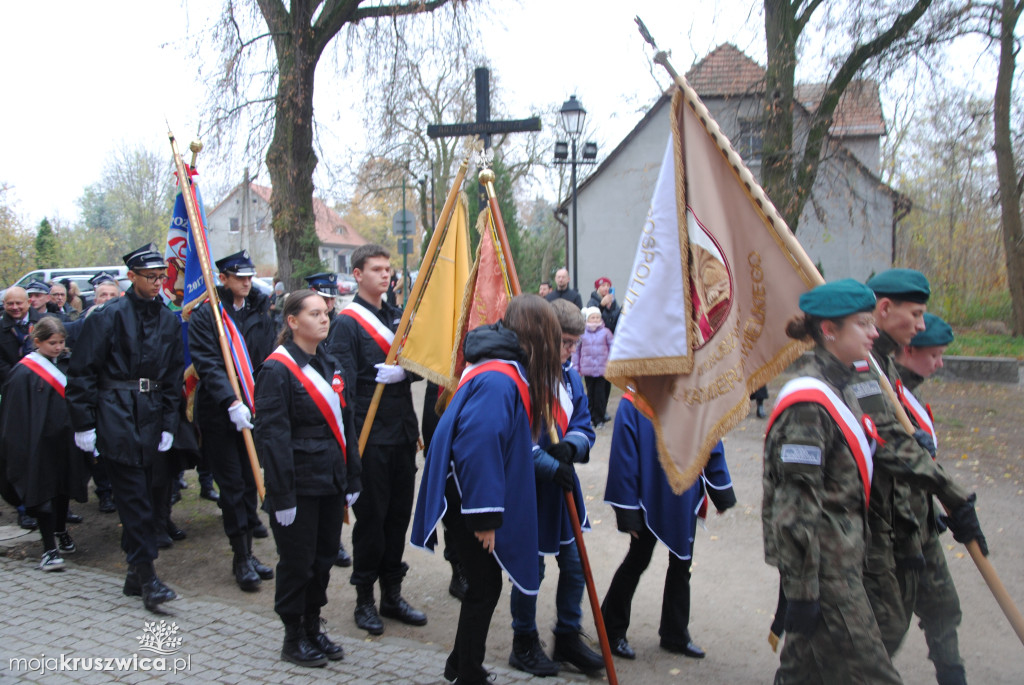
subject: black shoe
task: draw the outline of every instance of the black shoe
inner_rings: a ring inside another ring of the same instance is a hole
[[[133,567],[130,566],[126,576],[123,588],[123,594],[127,596],[141,596],[141,582],[137,570]]]
[[[603,423],[607,423],[611,421],[613,419],[606,412],[603,417],[602,421]]]
[[[173,490],[170,496],[170,502],[172,506],[180,502],[182,498],[179,490]]]
[[[38,527],[38,523],[35,518],[25,513],[19,512],[18,517],[18,523],[21,528],[29,531],[34,530]]]
[[[269,533],[265,525],[261,522],[255,526],[251,529],[251,533],[254,538],[264,539],[269,537]]]
[[[352,558],[343,545],[339,540],[339,548],[337,556],[334,562],[335,566],[348,568],[352,565]]]
[[[281,659],[303,667],[322,667],[326,665],[328,659],[306,636],[300,619],[285,624],[285,637],[281,652]]]
[[[166,531],[167,535],[174,541],[184,540],[187,536],[187,532],[180,528],[170,519],[167,520]]]
[[[464,574],[461,564],[457,562],[451,562],[452,570],[452,575],[448,590],[450,595],[461,601],[464,600],[468,587],[468,581]]]
[[[555,633],[555,646],[553,654],[553,660],[568,663],[584,673],[591,673],[604,669],[604,661],[600,654],[596,653],[583,643],[579,632],[570,633]]]
[[[113,513],[117,511],[112,495],[107,494],[99,497],[99,503],[98,508],[101,513]]]
[[[67,523],[79,524],[84,521],[83,517],[70,511],[68,511],[65,519]]]
[[[681,654],[687,657],[697,659],[702,659],[706,656],[702,648],[693,642],[688,633],[686,633],[684,642],[678,643],[664,639],[660,641],[661,648],[667,651],[674,653]]]
[[[141,594],[144,606],[149,610],[155,612],[160,604],[177,599],[176,593],[164,584],[160,580],[155,574],[148,581],[141,583]]]
[[[558,664],[548,658],[543,649],[536,631],[526,634],[514,635],[512,651],[509,658],[509,664],[514,668],[541,677],[558,675],[559,670]]]
[[[241,554],[236,553],[233,558],[233,563],[232,568],[235,580],[239,587],[246,592],[254,592],[258,590],[261,584],[261,578],[251,565],[248,555]]]
[[[304,617],[304,625],[307,639],[329,659],[333,661],[344,659],[344,651],[342,647],[330,640],[329,636],[323,631],[323,623],[319,614],[311,614]]]
[[[264,564],[250,552],[249,555],[249,561],[252,568],[260,578],[262,580],[270,580],[274,578],[274,569],[268,565]]]
[[[160,549],[168,549],[173,547],[173,541],[170,536],[165,533],[161,534],[159,532],[156,536],[156,546]]]
[[[380,615],[386,617],[395,619],[408,625],[422,626],[427,624],[427,618],[424,613],[413,608],[401,595],[401,583],[382,587],[382,596],[380,606]]]
[[[214,502],[218,502],[220,498],[219,493],[211,486],[207,487],[203,487],[201,490],[200,495],[201,498]]]
[[[381,635],[384,631],[384,627],[377,609],[373,594],[373,585],[356,586],[357,592],[357,602],[354,614],[355,622],[357,626],[373,635]]]
[[[190,484],[186,481],[184,477],[183,472],[178,474],[177,481],[178,487],[181,489],[188,489]]]
[[[611,641],[610,650],[612,654],[623,658],[632,660],[636,658],[635,652],[628,642],[626,638],[622,637]]]
[[[450,682],[454,682],[458,677],[457,667],[451,662],[451,656],[446,661],[443,676],[446,681]]]

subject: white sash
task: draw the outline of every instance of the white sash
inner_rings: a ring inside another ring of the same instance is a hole
[[[393,343],[395,334],[386,326],[369,310],[365,307],[353,301],[347,305],[344,309],[356,315],[363,324],[373,328],[380,337],[384,339],[389,346]]]
[[[937,437],[934,425],[930,415],[928,411],[911,392],[910,390],[903,386],[901,392],[904,402],[913,415],[920,427],[928,431],[936,445],[938,444]]]
[[[51,361],[36,351],[34,351],[25,356],[34,361],[47,373],[63,388],[66,388],[67,380],[65,374],[58,369]]]
[[[342,420],[340,399],[338,394],[332,387],[309,363],[299,369],[309,379],[318,393],[326,401],[332,412],[336,425],[342,436],[344,436],[344,425]],[[285,356],[298,366],[294,359],[289,353],[284,346],[279,346],[274,352]],[[324,416],[325,420],[329,417]]]

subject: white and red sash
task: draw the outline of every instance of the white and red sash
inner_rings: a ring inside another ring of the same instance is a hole
[[[301,368],[282,345],[266,358],[280,362],[298,379],[318,408],[341,448],[347,464],[347,452],[341,410],[343,405],[342,394],[344,385],[339,376],[335,375],[331,385],[309,364]]]
[[[67,380],[65,374],[58,369],[52,362],[38,352],[34,351],[21,358],[19,363],[23,364],[37,374],[59,394],[61,398],[65,398],[65,390]]]
[[[360,325],[380,347],[387,356],[393,343],[395,334],[386,326],[367,308],[355,302],[351,302],[340,313],[355,319]]]
[[[554,420],[560,431],[560,437],[564,437],[568,430],[569,421],[574,409],[572,401],[564,385],[565,384],[559,383],[558,402],[553,403]]]
[[[513,380],[517,386],[521,400],[527,413],[528,421],[532,424],[532,410],[527,380],[522,375],[517,364],[513,362],[501,360],[489,360],[489,361],[468,365],[464,370],[459,382],[456,392],[472,379],[486,372],[499,372]]]
[[[921,403],[901,382],[897,382],[897,393],[903,405],[910,415],[916,425],[929,433],[937,446],[938,442],[930,407]]]
[[[869,435],[878,436],[870,419],[865,414],[859,422],[852,411],[835,392],[820,380],[810,377],[798,377],[788,382],[781,390],[774,409],[767,423],[766,434],[770,431],[774,422],[784,410],[797,403],[815,403],[824,407],[840,429],[857,464],[863,485],[866,507],[869,503],[871,483],[873,472],[873,447],[869,442]]]

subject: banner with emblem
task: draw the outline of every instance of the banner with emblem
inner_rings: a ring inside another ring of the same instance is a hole
[[[621,387],[632,386],[652,412],[662,466],[674,491],[680,493],[695,482],[718,441],[747,414],[750,393],[776,376],[807,347],[785,336],[785,323],[799,312],[797,297],[821,279],[770,202],[686,80],[679,77],[671,108],[671,131],[647,219],[642,229],[605,376]]]
[[[190,310],[205,298],[206,294],[202,271],[193,243],[193,237],[180,184],[170,224],[164,256],[168,266],[167,278],[161,294],[164,301],[172,311],[183,312],[183,318],[187,319]],[[197,179],[198,172],[189,168],[190,182],[189,186],[200,216],[202,240],[206,241],[206,216]]]

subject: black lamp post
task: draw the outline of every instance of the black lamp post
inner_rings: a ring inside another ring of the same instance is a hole
[[[560,111],[563,126],[571,142],[557,141],[555,145],[554,164],[569,164],[571,168],[572,220],[572,246],[573,288],[578,291],[577,226],[577,165],[591,165],[596,163],[597,144],[593,142],[584,143],[581,157],[577,157],[577,142],[583,130],[586,115],[586,111],[573,94],[563,105]]]

